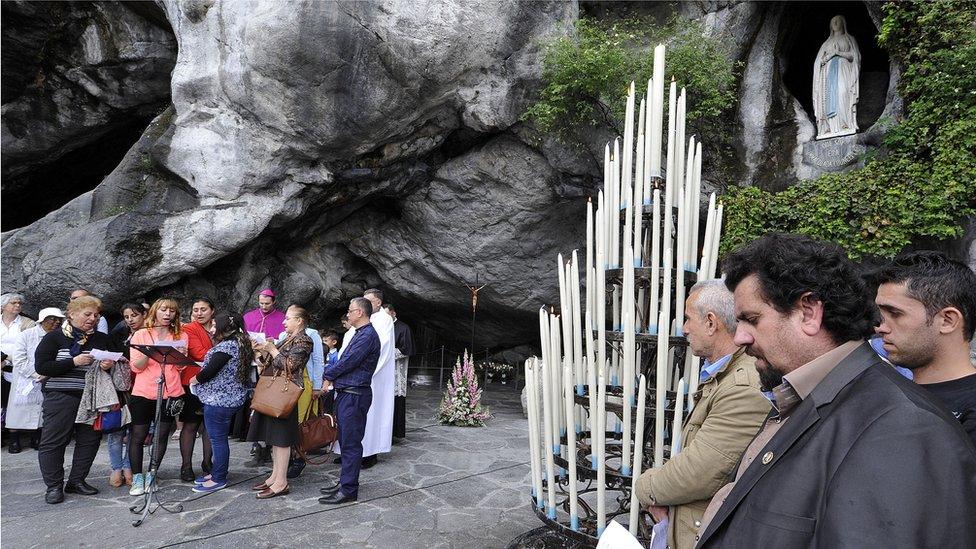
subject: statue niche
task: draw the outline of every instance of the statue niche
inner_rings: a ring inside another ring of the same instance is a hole
[[[847,25],[844,17],[839,15],[833,17],[830,22],[830,35],[820,48],[814,62],[813,79],[813,105],[817,128],[817,139],[835,137],[853,134],[858,130],[857,119],[857,106],[859,95],[859,76],[861,65],[861,56],[855,38],[847,33]]]

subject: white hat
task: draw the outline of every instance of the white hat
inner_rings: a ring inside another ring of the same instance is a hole
[[[61,310],[55,307],[49,307],[41,310],[38,315],[38,321],[42,321],[49,317],[65,318],[65,317]]]

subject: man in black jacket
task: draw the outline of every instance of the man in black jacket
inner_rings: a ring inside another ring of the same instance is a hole
[[[704,514],[697,547],[936,547],[976,547],[976,453],[959,424],[924,391],[883,362],[863,339],[871,333],[875,320],[863,284],[854,267],[838,247],[800,236],[776,234],[761,238],[729,256],[723,264],[727,284],[734,293],[738,325],[735,342],[756,358],[756,367],[775,408],[743,456],[733,481],[718,491]]]

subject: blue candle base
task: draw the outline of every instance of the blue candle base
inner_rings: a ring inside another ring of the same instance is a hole
[[[620,474],[628,476],[631,475],[631,468],[628,466],[622,466],[620,470]]]
[[[571,516],[571,529],[574,531],[579,531],[579,518],[576,516]]]
[[[576,385],[576,393],[579,397],[584,395],[584,386],[580,384]],[[579,431],[578,427],[576,431]]]
[[[606,528],[598,527],[597,532],[597,537],[603,536],[602,535],[605,529]]]
[[[549,519],[554,520],[556,519],[556,510],[555,508],[552,508],[548,509],[547,515]]]

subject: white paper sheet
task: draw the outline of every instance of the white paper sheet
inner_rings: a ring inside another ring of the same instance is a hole
[[[117,361],[123,357],[123,353],[119,352],[112,352],[96,349],[90,350],[90,355],[97,361],[106,360],[113,361]]]
[[[252,332],[248,331],[249,338],[255,341],[259,344],[264,344],[267,339],[263,332]]]
[[[639,541],[629,533],[628,529],[622,526],[614,520],[612,520],[599,538],[597,549],[644,549]]]

